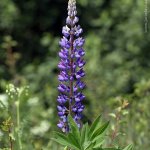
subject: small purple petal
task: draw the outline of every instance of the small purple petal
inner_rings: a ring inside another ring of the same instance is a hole
[[[58,65],[58,68],[64,70],[68,69],[67,68],[67,66],[62,62],[61,61]]]
[[[64,112],[58,112],[59,117],[60,116],[64,116]]]
[[[75,92],[79,89],[76,87],[74,87],[73,90]]]
[[[68,16],[66,20],[66,24],[71,25],[72,23],[72,21],[70,17]]]
[[[79,58],[85,55],[85,53],[83,49],[82,48],[80,49],[75,51],[75,57],[78,58]]]
[[[64,109],[60,106],[57,106],[58,111],[62,111]]]
[[[67,85],[61,84],[58,86],[58,90],[61,92],[69,92],[69,90],[70,92],[69,87],[65,86]]]
[[[57,99],[57,101],[61,104],[63,104],[67,102],[68,98],[66,95],[59,95]]]
[[[59,53],[59,57],[65,59],[69,58],[68,57],[68,51],[66,50],[61,50]]]
[[[63,37],[59,43],[61,47],[63,47],[69,49],[70,47],[70,43],[66,37]]]
[[[85,41],[83,38],[80,37],[78,38],[74,41],[74,47],[82,47]]]
[[[70,81],[73,81],[74,79],[74,77],[72,76],[70,76]]]
[[[82,59],[82,61],[80,58],[78,61],[77,59],[78,67],[80,67],[80,68],[84,66],[86,62]]]
[[[84,73],[83,69],[79,69],[81,70],[77,71],[76,76],[77,79],[79,79],[85,76],[85,71]]]
[[[67,25],[63,27],[62,32],[65,37],[68,37],[70,33],[70,29]]]
[[[75,101],[78,102],[80,102],[86,97],[80,92],[76,94],[75,97]]]
[[[64,81],[68,81],[69,79],[69,78],[66,72],[64,71],[63,70],[60,74],[59,76],[58,74],[58,80],[62,82]]]
[[[67,118],[65,114],[64,116],[62,116],[60,117],[64,123],[67,122]]]
[[[83,89],[85,86],[84,82],[83,82],[79,80],[78,80],[76,84],[76,86],[77,86],[81,89]]]
[[[73,21],[73,25],[75,25],[79,20],[78,16],[77,18],[76,16]]]
[[[81,27],[80,26],[79,24],[76,28],[76,25],[74,28],[75,32],[75,36],[77,36],[78,37],[83,31]]]
[[[61,122],[56,125],[60,128],[63,128],[64,124],[65,123]]]

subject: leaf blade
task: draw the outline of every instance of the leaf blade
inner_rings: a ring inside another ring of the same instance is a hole
[[[129,145],[122,150],[133,150],[133,145],[131,144]]]
[[[104,132],[107,128],[109,124],[109,122],[104,123],[101,127],[100,127],[91,135],[90,139],[93,140],[98,136]]]
[[[94,121],[91,126],[90,129],[89,133],[90,135],[97,129],[99,121],[100,121],[101,115],[99,115]]]
[[[77,150],[79,150],[78,147],[77,147],[71,143],[67,137],[63,134],[58,132],[54,132],[54,136],[56,137],[52,138],[52,140],[64,146],[72,147],[73,148]]]

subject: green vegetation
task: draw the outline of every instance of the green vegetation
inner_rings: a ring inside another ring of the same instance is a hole
[[[32,0],[28,1],[10,0],[0,0],[0,127],[0,149],[9,148],[12,142],[15,150],[52,150],[61,150],[61,146],[51,140],[53,133],[52,131],[57,130],[56,124],[58,120],[56,106],[56,99],[58,94],[57,89],[58,82],[57,79],[58,72],[57,65],[59,59],[57,55],[60,48],[58,42],[61,36],[61,27],[65,24],[64,20],[66,16],[67,1],[63,0]],[[113,139],[113,146],[119,145],[124,147],[132,142],[135,150],[148,150],[150,146],[150,118],[150,68],[150,43],[150,36],[149,31],[145,34],[144,19],[144,12],[145,6],[144,1],[134,0],[135,1],[127,0],[112,1],[108,0],[77,0],[78,10],[78,15],[80,18],[80,24],[84,30],[84,36],[86,40],[85,47],[86,54],[85,57],[87,62],[85,70],[87,75],[84,80],[88,86],[84,92],[86,96],[85,104],[86,108],[84,111],[84,122],[88,121],[89,125],[97,115],[102,114],[102,120],[110,120],[110,126],[111,138],[115,133],[115,139]],[[128,105],[123,109],[123,103]],[[106,145],[110,143],[108,138]]]
[[[100,119],[101,118],[100,116],[95,120],[91,126],[90,128],[87,122],[85,125],[84,124],[81,130],[78,129],[78,127],[71,116],[69,115],[68,119],[70,124],[71,131],[65,135],[61,133],[57,132],[55,132],[55,138],[53,138],[53,140],[65,146],[66,146],[65,149],[70,148],[76,150],[133,150],[133,146],[131,145],[126,146],[128,147],[123,148],[123,149],[118,147],[114,148],[113,149],[111,145],[110,144],[108,148],[104,148],[103,145],[103,144],[105,140],[106,135],[104,134],[109,124],[109,122],[105,123],[102,125],[101,126]]]

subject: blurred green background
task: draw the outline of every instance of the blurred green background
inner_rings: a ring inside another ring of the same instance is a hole
[[[144,1],[136,0],[77,0],[77,5],[78,15],[80,19],[79,23],[84,30],[83,37],[86,39],[85,48],[86,53],[85,58],[87,62],[85,67],[86,75],[85,80],[87,87],[84,92],[86,96],[85,104],[86,108],[84,112],[84,121],[92,121],[97,115],[102,114],[104,119],[111,119],[108,114],[114,112],[118,104],[120,99],[127,99],[130,103],[127,109],[129,114],[123,118],[126,123],[121,126],[119,130],[126,134],[118,138],[116,142],[123,146],[129,143],[133,143],[136,150],[148,150],[150,146],[150,55],[150,32],[145,33],[144,13],[145,7]],[[20,99],[21,138],[23,146],[23,150],[42,150],[60,150],[61,148],[50,140],[53,130],[57,130],[56,124],[58,120],[56,106],[56,99],[58,94],[57,89],[58,82],[57,79],[58,71],[57,66],[59,59],[57,55],[60,48],[58,43],[62,35],[61,30],[67,16],[67,0],[0,0],[0,100],[10,106],[10,113],[13,119],[14,127],[16,121],[15,104],[15,100],[10,101],[5,93],[7,83],[13,83],[16,87],[29,86],[28,97]],[[8,147],[8,138],[5,132],[0,129],[0,148]],[[7,117],[6,111],[0,108],[0,125]],[[147,7],[150,9],[150,2]],[[148,18],[150,21],[150,14]]]

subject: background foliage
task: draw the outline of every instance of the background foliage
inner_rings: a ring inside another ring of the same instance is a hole
[[[118,107],[120,100],[127,99],[130,103],[127,109],[129,114],[123,117],[124,123],[118,130],[127,134],[125,136],[117,138],[115,142],[124,146],[128,143],[133,143],[135,146],[135,150],[148,149],[150,146],[149,137],[150,139],[150,100],[150,60],[150,36],[149,31],[145,34],[144,25],[144,12],[145,6],[144,1],[134,0],[113,0],[77,0],[78,14],[80,18],[80,23],[84,31],[84,36],[86,40],[85,46],[87,63],[86,68],[86,76],[85,80],[87,87],[85,91],[86,99],[85,103],[86,107],[84,114],[84,121],[93,121],[93,118],[99,114],[103,114],[104,118],[112,120],[111,127],[115,126],[115,122],[109,114],[115,112],[116,107]],[[0,3],[0,100],[8,106],[11,106],[9,116],[0,104],[0,123],[12,116],[12,121],[15,128],[16,120],[15,116],[16,114],[16,99],[11,100],[5,93],[6,87],[8,83],[12,83],[18,87],[29,86],[28,96],[20,99],[20,117],[21,127],[20,131],[22,144],[24,149],[35,149],[40,150],[42,147],[44,150],[51,149],[60,149],[59,145],[51,142],[52,130],[56,130],[56,123],[58,120],[56,110],[57,84],[58,86],[57,77],[58,71],[57,67],[58,59],[57,55],[59,50],[58,42],[61,35],[61,29],[64,24],[67,13],[67,0],[32,0],[28,1],[12,0],[1,0]],[[8,147],[8,135],[1,128],[0,133],[0,148]],[[147,4],[149,9],[150,4]],[[147,16],[149,20],[150,15]]]

